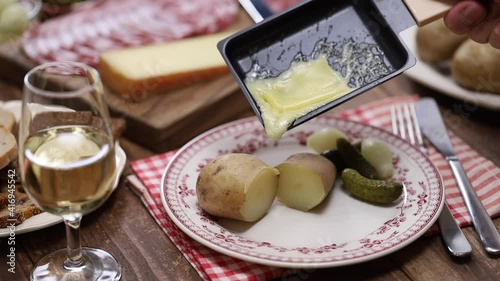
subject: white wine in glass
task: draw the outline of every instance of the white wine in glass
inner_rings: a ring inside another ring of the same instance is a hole
[[[55,62],[41,65],[28,72],[24,80],[22,110],[19,128],[19,164],[22,183],[28,194],[43,211],[62,216],[66,226],[67,248],[50,253],[35,264],[30,280],[119,280],[121,276],[121,269],[115,258],[104,250],[80,246],[79,228],[82,217],[102,205],[111,194],[116,174],[114,143],[110,127],[108,110],[103,98],[103,87],[97,71],[86,65],[73,62]]]

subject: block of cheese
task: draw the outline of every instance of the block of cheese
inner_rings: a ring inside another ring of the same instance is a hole
[[[189,85],[197,81],[208,80],[228,72],[228,68],[217,48],[217,43],[232,34],[228,32],[209,34],[158,44],[126,49],[108,51],[101,54],[98,69],[104,83],[116,93],[128,100],[135,101],[140,101],[154,94],[160,94]]]

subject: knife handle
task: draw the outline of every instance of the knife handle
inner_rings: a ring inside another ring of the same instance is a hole
[[[474,226],[486,251],[491,254],[500,254],[500,235],[494,224],[474,190],[464,170],[457,157],[447,157],[446,159],[448,162],[457,181],[461,193],[472,220]]]

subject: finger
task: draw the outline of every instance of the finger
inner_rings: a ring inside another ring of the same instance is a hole
[[[491,33],[489,37],[488,42],[491,46],[495,48],[500,49],[500,20],[499,22],[500,16],[500,0],[495,0],[495,3],[492,4],[490,8],[490,15],[487,17],[491,20],[494,21],[494,25],[492,29]]]
[[[488,43],[490,35],[493,31],[496,25],[496,20],[494,20],[489,19],[483,21],[472,28],[472,29],[468,34],[469,38],[479,43]]]
[[[497,23],[494,28],[491,34],[490,35],[488,42],[491,46],[497,49],[500,49],[500,23]]]
[[[478,2],[474,1],[462,1],[453,6],[450,10],[445,16],[444,20],[447,27],[453,32],[457,34],[465,34],[471,32],[476,25],[486,18],[487,14],[487,9]]]

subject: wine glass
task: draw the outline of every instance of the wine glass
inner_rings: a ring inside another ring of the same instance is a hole
[[[79,226],[83,215],[87,214],[99,207],[111,194],[116,174],[114,143],[110,127],[108,110],[103,97],[103,87],[97,71],[84,64],[72,62],[54,62],[37,66],[26,74],[24,82],[21,118],[19,128],[19,163],[21,179],[25,189],[34,202],[43,210],[62,217],[66,226],[67,248],[53,252],[42,258],[35,266],[31,274],[31,280],[118,280],[121,276],[121,269],[115,258],[110,254],[102,250],[80,246]]]

